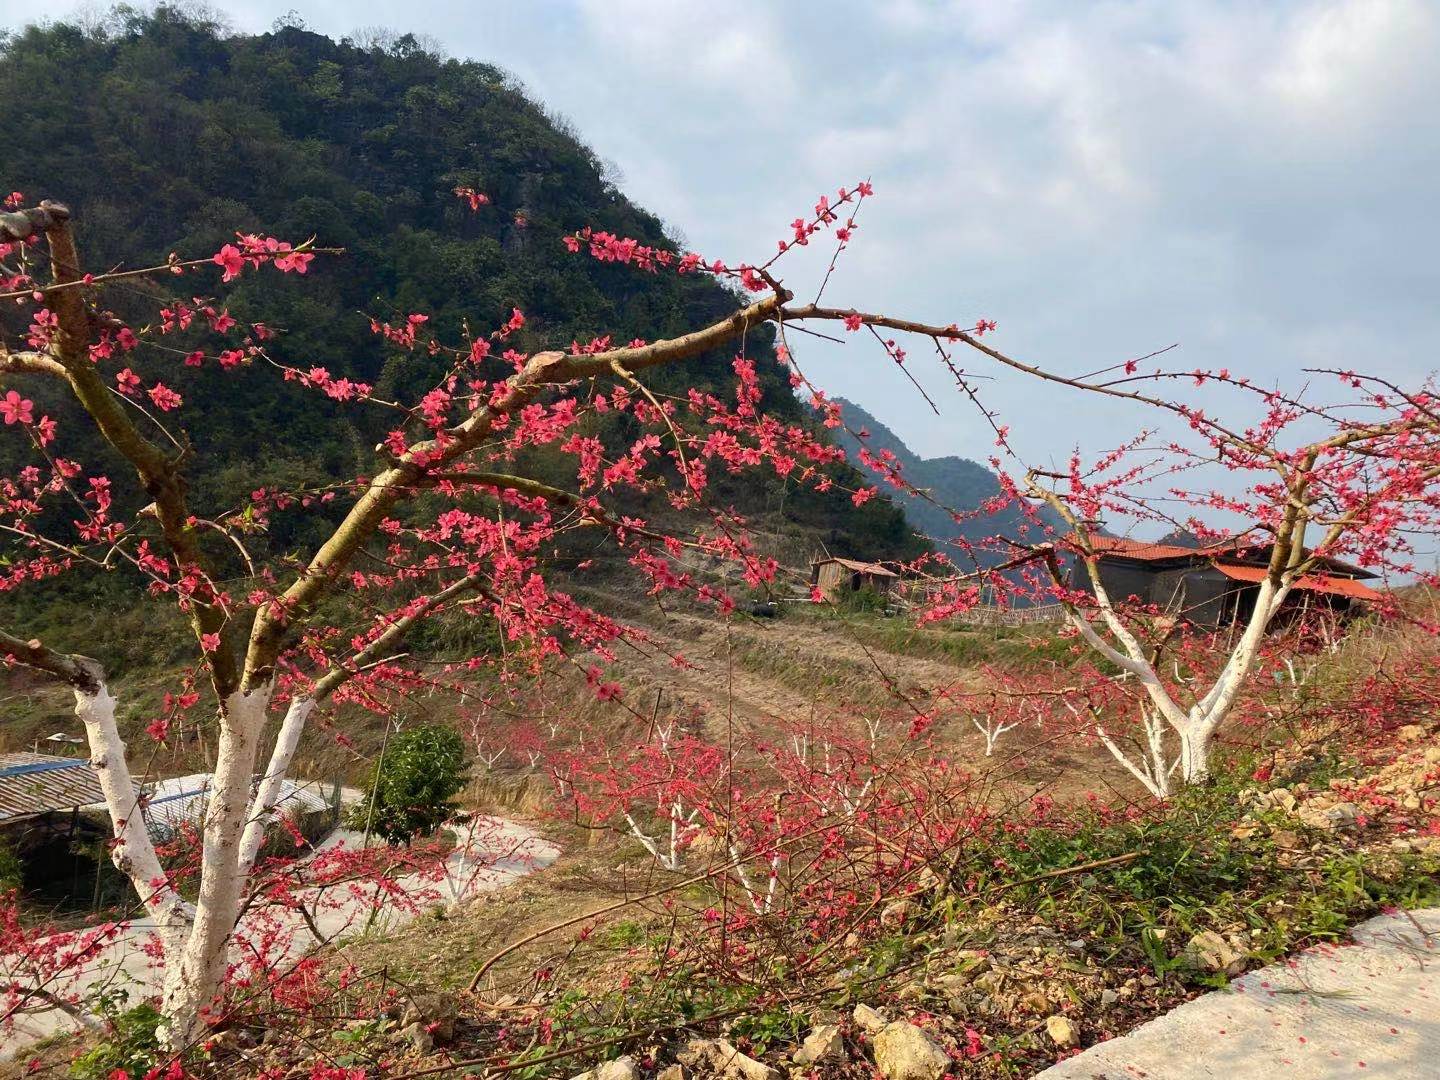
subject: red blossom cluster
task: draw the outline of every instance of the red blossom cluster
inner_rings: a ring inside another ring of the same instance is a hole
[[[269,263],[282,272],[306,273],[315,256],[304,244],[298,247],[276,238],[237,233],[238,244],[225,244],[213,257],[212,261],[223,269],[222,282],[228,282],[240,276],[246,265],[256,268]]]

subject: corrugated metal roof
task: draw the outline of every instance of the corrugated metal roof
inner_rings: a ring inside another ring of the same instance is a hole
[[[144,813],[151,833],[159,837],[168,837],[187,824],[198,829],[202,827],[212,776],[208,772],[159,780],[148,787]],[[330,802],[312,786],[299,784],[289,779],[282,781],[277,810],[282,813],[311,813],[330,809]]]
[[[67,810],[103,800],[104,796],[98,778],[88,760],[21,752],[0,755],[0,824],[55,811]]]
[[[1347,578],[1313,574],[1303,576],[1297,581],[1295,587],[1302,590],[1329,593],[1366,601],[1377,601],[1383,599],[1383,594],[1358,581]],[[1226,578],[1251,583],[1258,583],[1264,579],[1267,573],[1266,568],[1224,564],[1215,566]]]

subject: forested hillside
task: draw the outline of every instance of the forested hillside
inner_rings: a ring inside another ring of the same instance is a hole
[[[650,339],[686,332],[733,308],[736,296],[705,275],[647,275],[567,254],[560,237],[588,225],[673,248],[660,221],[623,197],[597,156],[496,66],[441,58],[408,36],[356,44],[289,27],[258,36],[233,35],[194,15],[161,8],[151,15],[123,10],[84,28],[61,23],[0,37],[0,97],[11,103],[44,102],[44,108],[8,108],[0,184],[32,202],[51,197],[71,206],[88,268],[147,264],[176,252],[207,256],[242,230],[345,249],[318,262],[304,278],[251,275],[228,297],[234,315],[276,329],[276,358],[374,383],[380,396],[393,398],[434,382],[424,358],[388,350],[369,323],[423,310],[438,339],[460,340],[464,324],[486,333],[519,307],[528,319],[516,347],[532,351],[611,334]],[[188,475],[196,505],[213,511],[240,506],[258,486],[295,488],[371,471],[387,418],[333,410],[317,395],[294,394],[276,378],[229,379],[207,368],[188,379],[186,431],[205,450]],[[878,499],[857,510],[842,492],[817,493],[753,471],[739,478],[717,477],[711,495],[803,548],[811,536],[873,558],[913,554],[922,549],[893,505]],[[657,392],[719,388],[732,355],[720,351],[647,379]],[[802,417],[765,335],[747,345],[758,359],[770,415]],[[269,536],[269,543],[305,549],[328,527],[319,513]],[[64,424],[69,407],[55,388],[27,381],[24,392]],[[475,188],[491,198],[477,213],[454,194],[457,187]],[[600,434],[615,444],[634,437],[621,419]],[[0,444],[0,465],[8,466],[24,446]],[[23,328],[0,319],[0,334],[23,337]],[[125,316],[123,291],[105,296]]]

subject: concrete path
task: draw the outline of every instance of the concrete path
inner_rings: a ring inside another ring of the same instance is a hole
[[[457,847],[446,856],[443,877],[412,875],[397,879],[397,886],[425,909],[449,908],[478,893],[492,891],[554,861],[560,851],[524,825],[504,819],[477,817],[469,825],[453,828]],[[163,973],[144,947],[154,939],[154,925],[146,919],[124,924],[113,941],[84,965],[48,987],[57,995],[86,997],[106,988],[125,989],[132,1003],[158,992]],[[412,918],[411,914],[382,901],[377,909],[373,888],[358,883],[316,893],[312,909],[313,925],[325,942],[362,933],[393,929]],[[58,1009],[49,1008],[12,1017],[13,1025],[0,1031],[0,1059],[54,1033],[73,1029],[77,1023]],[[313,931],[298,914],[285,913],[282,927],[293,934],[288,954],[294,958],[312,949],[316,941]],[[310,858],[340,846],[359,848],[363,834],[341,829],[333,833],[318,846]],[[242,920],[241,930],[261,935],[275,926],[273,913]],[[5,958],[0,957],[0,978],[5,978]]]
[[[1036,1080],[1249,1080],[1368,1078],[1372,1080],[1416,1080],[1440,1076],[1440,908],[1374,918],[1354,930],[1355,945],[1322,947],[1235,979],[1229,990],[1208,993],[1120,1038],[1096,1046],[1039,1074]]]

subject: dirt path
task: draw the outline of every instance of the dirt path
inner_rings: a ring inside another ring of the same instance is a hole
[[[764,620],[738,618],[729,623],[684,612],[650,613],[643,626],[663,652],[639,661],[645,681],[664,688],[676,711],[698,707],[714,718],[733,713],[741,724],[773,731],[777,723],[800,723],[820,709],[903,707],[903,701],[886,689],[887,683],[904,693],[953,684],[967,678],[964,668],[928,658],[909,656],[865,646],[849,637],[843,624],[824,625],[796,619]],[[662,653],[681,655],[693,668],[676,669]]]

